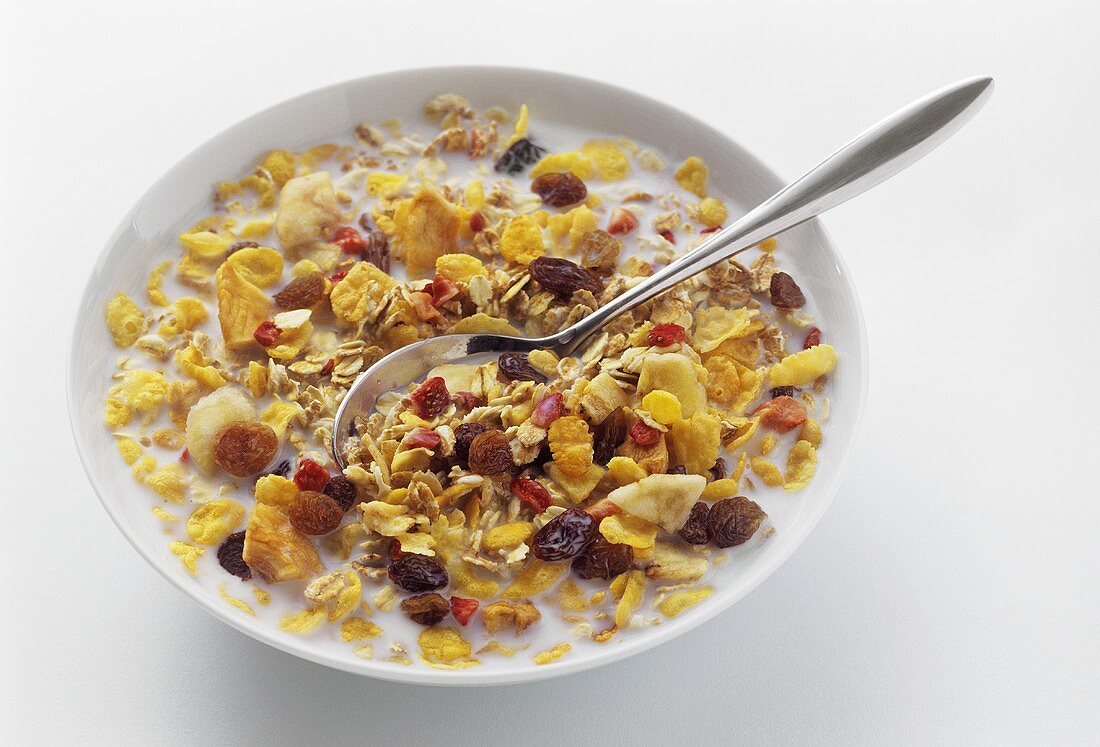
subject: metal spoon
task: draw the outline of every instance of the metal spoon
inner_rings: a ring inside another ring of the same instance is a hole
[[[950,137],[980,109],[992,94],[993,80],[987,76],[965,79],[921,98],[865,131],[794,182],[703,243],[567,329],[550,336],[535,339],[515,338],[491,334],[451,334],[419,341],[383,357],[358,377],[343,399],[334,419],[332,446],[335,459],[342,466],[346,466],[342,448],[347,438],[354,435],[354,417],[371,410],[379,394],[411,383],[436,366],[477,354],[548,349],[562,356],[572,354],[608,322],[646,302],[708,268],[844,202],[905,169]]]

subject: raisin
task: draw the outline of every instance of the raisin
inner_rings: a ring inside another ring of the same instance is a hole
[[[428,379],[416,388],[411,397],[415,414],[424,419],[431,419],[442,413],[450,403],[450,395],[443,377],[436,376]]]
[[[571,173],[567,172],[562,173],[552,172],[543,174],[534,179],[531,186],[531,191],[539,195],[543,203],[552,207],[566,207],[582,202],[587,196],[587,189],[583,181]]]
[[[548,378],[530,364],[527,354],[521,353],[502,353],[498,359],[498,372],[510,381],[528,381],[544,383]]]
[[[510,174],[519,174],[538,161],[547,151],[536,145],[528,139],[522,138],[512,144],[494,164],[494,171]]]
[[[771,398],[784,397],[782,396],[793,397],[797,390],[794,386],[779,386],[771,389],[770,394]]]
[[[253,336],[257,343],[266,348],[273,346],[281,334],[281,330],[277,327],[273,321],[265,320],[254,331]]]
[[[330,357],[322,367],[319,373],[322,376],[329,376],[332,372],[334,368],[335,364],[335,359]]]
[[[541,399],[534,408],[531,418],[533,424],[541,428],[546,428],[565,413],[564,398],[561,393],[555,393]]]
[[[551,520],[536,532],[531,542],[531,552],[536,558],[546,561],[559,561],[575,557],[584,551],[592,540],[595,533],[596,522],[590,514],[579,508],[573,507]]]
[[[770,400],[757,407],[753,414],[760,416],[760,425],[774,430],[780,433],[786,433],[796,427],[800,426],[806,421],[808,416],[806,407],[803,403],[788,396],[781,396]]]
[[[819,345],[821,341],[821,329],[814,327],[807,335],[803,343],[803,350]]]
[[[566,259],[549,257],[538,257],[531,262],[528,268],[532,277],[544,288],[556,294],[567,298],[578,290],[585,289],[595,294],[601,290],[601,284],[597,277],[589,271]]]
[[[361,254],[362,258],[384,272],[389,274],[390,268],[390,255],[388,243],[388,238],[385,233],[378,229],[374,229],[367,232],[364,238],[365,246]]]
[[[583,234],[581,241],[581,266],[597,273],[609,274],[615,269],[622,247],[622,243],[608,232],[598,229]]]
[[[583,579],[608,579],[619,575],[630,569],[634,560],[634,552],[631,546],[623,544],[612,544],[602,537],[597,537],[581,555],[577,556],[572,565],[574,572]]]
[[[294,476],[293,480],[301,490],[307,490],[320,491],[326,485],[330,478],[329,474],[323,466],[309,459],[304,459],[299,462],[299,467]]]
[[[316,272],[292,280],[284,289],[274,296],[275,304],[284,309],[303,309],[312,307],[322,300],[324,293],[324,277],[322,273]]]
[[[280,476],[285,478],[289,474],[291,466],[290,460],[284,460],[280,462],[273,468],[265,472],[264,475],[273,475]]]
[[[806,299],[802,291],[792,277],[784,272],[777,272],[771,276],[770,285],[770,295],[773,306],[782,309],[797,309],[805,305]]]
[[[369,213],[363,212],[359,217],[357,222],[361,229],[365,232],[370,232],[373,228]]]
[[[455,428],[455,438],[454,453],[457,458],[465,463],[468,459],[470,446],[476,437],[490,429],[489,425],[482,423],[462,423]]]
[[[335,500],[343,511],[347,511],[358,499],[358,491],[354,483],[343,475],[336,475],[323,487],[322,492]]]
[[[718,547],[723,548],[739,545],[749,540],[768,516],[758,504],[743,496],[719,500],[711,507],[708,519],[708,528],[712,539]]]
[[[217,433],[214,452],[214,461],[228,473],[237,477],[243,477],[261,472],[275,457],[279,448],[279,438],[267,424],[240,421],[228,423]]]
[[[519,497],[522,502],[530,506],[536,513],[540,513],[552,504],[552,498],[547,488],[535,480],[527,478],[516,478],[511,483],[510,488],[512,492]]]
[[[602,466],[606,466],[617,450],[621,446],[628,436],[630,425],[630,417],[624,407],[620,406],[616,408],[595,428],[593,461]]]
[[[225,571],[243,580],[250,580],[252,576],[251,568],[243,560],[243,550],[245,538],[245,531],[239,531],[229,535],[217,550],[217,558],[220,565]]]
[[[464,626],[467,624],[470,618],[479,607],[479,601],[476,599],[450,596],[450,605],[452,613],[457,621]]]
[[[246,241],[239,241],[231,244],[227,252],[227,256],[231,255],[239,250],[247,248],[257,248],[261,246],[258,242],[245,240]]]
[[[343,252],[350,254],[360,254],[366,246],[366,242],[361,235],[354,227],[346,226],[342,226],[336,230],[332,242],[340,247]]]
[[[724,479],[726,475],[726,464],[724,458],[718,457],[709,471],[713,480],[717,480]]]
[[[498,430],[490,429],[476,436],[470,444],[468,452],[468,462],[470,470],[476,474],[487,475],[502,474],[511,471],[514,466],[508,437]]]
[[[694,545],[706,545],[710,540],[710,531],[708,525],[708,521],[710,513],[710,508],[706,503],[699,501],[694,504],[683,527],[679,531],[679,536],[688,543]]]
[[[344,513],[339,503],[332,497],[323,493],[311,490],[305,490],[298,493],[291,501],[287,509],[287,515],[294,528],[306,535],[325,535],[335,530],[341,523]]]
[[[662,435],[660,431],[647,425],[644,421],[638,420],[629,428],[629,436],[638,446],[647,447],[655,445]]]
[[[392,561],[389,566],[388,573],[390,580],[401,589],[412,592],[422,592],[431,591],[446,586],[449,580],[446,569],[440,560],[433,557],[411,553],[407,553]]]
[[[676,465],[670,467],[666,470],[666,474],[683,475],[687,474],[686,466],[682,465]]]
[[[432,592],[407,598],[401,602],[400,608],[409,618],[421,625],[432,626],[443,620],[451,610],[451,606],[445,598],[438,593]]]
[[[633,212],[624,208],[617,207],[612,210],[610,217],[608,231],[611,235],[616,235],[628,233],[636,228],[639,224],[638,219]]]
[[[686,329],[680,325],[672,323],[667,323],[654,326],[647,334],[647,341],[650,345],[660,347],[665,347],[683,342],[686,337]]]

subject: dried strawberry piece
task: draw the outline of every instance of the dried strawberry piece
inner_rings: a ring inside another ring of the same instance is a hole
[[[721,224],[716,226],[711,226],[704,228],[699,231],[700,234],[707,234],[711,233],[716,232],[722,229]]]
[[[359,254],[367,247],[367,243],[356,229],[350,226],[342,226],[336,230],[332,243],[336,244],[341,247],[342,251],[349,254]]]
[[[428,379],[419,386],[413,393],[411,397],[415,414],[419,417],[426,419],[434,418],[443,412],[450,403],[450,395],[443,377],[436,376]]]
[[[453,615],[460,625],[466,625],[479,606],[479,601],[476,599],[451,596],[449,602],[451,609]]]
[[[629,431],[629,437],[638,445],[644,447],[654,446],[660,438],[662,432],[651,427],[641,420],[637,420],[631,427]]]
[[[306,459],[302,459],[299,464],[299,468],[292,479],[302,491],[321,491],[328,482],[330,478],[328,471],[321,465],[312,460]]]
[[[647,339],[648,343],[653,346],[664,347],[683,342],[686,337],[686,330],[680,325],[673,323],[667,323],[655,326],[648,332]]]
[[[484,230],[487,226],[487,222],[483,214],[479,211],[474,211],[471,215],[469,221],[470,228],[474,233],[478,233]]]
[[[332,283],[335,284],[341,281],[347,276],[348,272],[347,270],[343,270],[345,271],[340,271],[334,274],[329,278]]]
[[[557,419],[563,415],[565,410],[564,403],[564,399],[562,393],[555,393],[540,400],[535,407],[531,417],[533,424],[541,428],[547,428]]]
[[[510,489],[524,503],[528,505],[539,514],[552,504],[551,494],[543,485],[533,479],[518,477],[511,482]]]
[[[421,427],[417,427],[404,437],[402,443],[411,448],[425,448],[433,450],[437,448],[441,443],[441,436],[435,431]]]
[[[803,403],[788,396],[781,396],[770,400],[757,407],[754,414],[760,416],[760,425],[782,433],[786,433],[794,428],[802,425],[807,419],[807,409]]]
[[[619,207],[612,209],[609,222],[608,232],[613,235],[626,234],[638,227],[638,218],[630,211]]]
[[[190,456],[189,448],[185,448],[181,453],[178,460],[179,462],[184,463],[189,460]]]
[[[437,307],[459,295],[459,288],[453,281],[439,274],[435,274],[433,281],[423,290],[431,295],[433,305]]]
[[[434,324],[442,324],[445,320],[443,316],[436,307],[429,292],[418,291],[409,294],[409,297],[412,302],[413,309],[419,319],[430,322]]]
[[[804,350],[819,345],[821,342],[821,329],[814,327],[807,335],[802,346]]]
[[[260,345],[266,348],[275,344],[281,334],[281,330],[277,327],[273,321],[267,320],[259,325],[254,332],[253,337]]]
[[[458,408],[469,412],[480,404],[476,395],[468,391],[459,391],[454,394],[453,400]]]
[[[672,231],[666,229],[658,232],[659,235],[671,244],[675,245],[676,243],[675,237]]]

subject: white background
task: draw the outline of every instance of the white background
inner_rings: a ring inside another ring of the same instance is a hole
[[[232,3],[5,3],[0,42],[0,186],[0,408],[0,741],[431,743],[603,742],[1022,743],[1095,741],[1100,725],[1098,406],[1100,360],[1094,301],[1099,284],[1100,54],[1095,3],[901,2],[641,3],[584,2]],[[867,414],[847,481],[821,525],[789,562],[744,601],[684,638],[601,670],[539,684],[461,691],[386,684],[332,671],[272,650],[216,622],[147,568],[102,511],[73,453],[63,393],[64,351],[78,295],[99,250],[118,220],[153,180],[204,139],[273,102],[337,80],[404,67],[449,63],[539,66],[596,77],[656,96],[723,129],[786,177],[795,176],[851,135],[909,100],[966,74],[995,75],[998,92],[977,119],[927,161],[824,219],[854,274],[868,320],[872,378]]]

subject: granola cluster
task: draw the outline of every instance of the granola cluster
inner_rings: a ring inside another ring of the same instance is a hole
[[[218,185],[211,214],[179,236],[178,257],[152,268],[143,306],[121,292],[106,305],[105,320],[121,355],[104,417],[133,476],[163,499],[151,509],[172,536],[168,548],[191,574],[221,573],[220,596],[243,613],[257,616],[279,590],[298,598],[297,610],[278,617],[281,629],[304,635],[329,623],[357,656],[374,657],[373,639],[384,636],[382,613],[402,614],[421,626],[419,661],[442,668],[473,666],[481,655],[515,655],[525,632],[553,615],[572,626],[574,639],[605,643],[625,628],[658,623],[704,600],[713,590],[699,582],[732,548],[773,530],[761,505],[768,486],[796,492],[813,477],[829,402],[821,393],[838,357],[804,311],[807,299],[793,278],[776,267],[774,239],[764,243],[751,265],[727,261],[613,322],[575,358],[542,351],[438,368],[406,390],[387,393],[357,421],[341,473],[330,456],[333,414],[355,377],[390,350],[446,332],[487,332],[534,337],[564,329],[627,290],[722,226],[728,209],[708,191],[708,166],[694,155],[675,168],[629,140],[593,139],[570,151],[530,133],[528,111],[476,110],[461,96],[444,94],[427,103],[424,112],[437,130],[422,138],[395,121],[357,127],[354,144],[267,153],[251,175]],[[538,665],[556,661],[572,651],[563,641],[532,656]],[[394,639],[388,659],[413,664],[407,645]],[[229,593],[250,585],[250,599]]]

